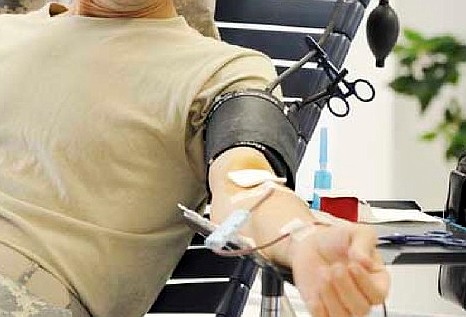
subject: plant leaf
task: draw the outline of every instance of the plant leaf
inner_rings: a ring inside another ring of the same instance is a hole
[[[437,132],[433,131],[428,131],[430,132],[426,132],[421,135],[421,140],[424,141],[428,141],[428,142],[432,141],[436,139],[438,135]]]
[[[425,42],[425,38],[422,36],[420,32],[413,30],[415,29],[406,28],[404,31],[404,37],[409,41],[413,43],[417,43],[417,44]]]
[[[394,51],[398,58],[402,73],[390,82],[390,86],[395,92],[416,98],[419,103],[421,114],[428,110],[434,99],[441,91],[445,85],[455,85],[460,82],[462,73],[460,68],[461,64],[466,62],[466,44],[460,41],[454,36],[449,34],[432,37],[426,37],[418,31],[411,29],[404,29],[404,35],[406,42],[402,45],[397,45]],[[448,144],[445,153],[447,159],[457,158],[460,154],[466,150],[466,119],[463,114],[464,105],[457,97],[453,96],[443,106],[443,118],[438,122],[433,130],[425,132],[420,136],[423,141],[432,141],[442,136]]]
[[[461,123],[459,128],[449,143],[449,145],[446,152],[446,158],[448,159],[459,158],[459,157],[466,149],[466,122],[464,119]]]

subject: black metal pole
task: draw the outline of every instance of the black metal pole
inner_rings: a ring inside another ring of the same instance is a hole
[[[261,317],[279,317],[281,308],[281,300],[284,293],[284,282],[281,276],[277,275],[276,269],[267,266],[262,269],[262,296],[261,313]]]

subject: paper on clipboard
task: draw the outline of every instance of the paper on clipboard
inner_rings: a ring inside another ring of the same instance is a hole
[[[369,205],[365,205],[365,206],[359,209],[358,222],[375,224],[376,223],[401,222],[413,222],[436,223],[442,223],[442,220],[436,217],[431,216],[421,211],[414,209],[410,210],[393,209],[370,207]]]

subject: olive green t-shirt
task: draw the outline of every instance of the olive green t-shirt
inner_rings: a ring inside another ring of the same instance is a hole
[[[257,52],[229,45],[203,36],[188,26],[182,17],[166,19],[113,19],[84,17],[64,14],[51,17],[48,5],[39,11],[24,15],[0,15],[0,242],[18,250],[39,263],[63,282],[87,306],[95,317],[142,316],[160,291],[189,242],[191,234],[183,222],[176,205],[180,203],[193,208],[200,205],[205,196],[202,132],[203,122],[213,98],[224,91],[247,87],[260,88],[276,76],[270,60]]]

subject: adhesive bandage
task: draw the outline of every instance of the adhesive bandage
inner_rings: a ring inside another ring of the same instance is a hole
[[[268,181],[274,182],[280,184],[285,184],[287,180],[284,178],[278,177],[269,171],[265,170],[257,169],[243,169],[245,170],[240,170],[229,172],[228,175],[229,180],[233,182],[236,185],[240,187],[245,188],[255,187],[260,185]]]
[[[297,241],[301,241],[305,239],[309,235],[314,232],[317,226],[324,226],[328,227],[333,225],[327,221],[322,222],[318,219],[312,222],[305,222],[298,218],[295,218],[285,225],[280,229],[280,233],[283,235],[289,234],[291,238]]]
[[[283,226],[280,230],[281,235],[290,234],[291,239],[298,241],[302,241],[315,230],[315,226],[311,224],[303,222],[303,221],[297,218],[296,218],[291,221]]]
[[[231,201],[232,205],[239,206],[237,205],[243,206],[248,205],[248,209],[254,209],[257,205],[261,203],[270,196],[274,190],[278,187],[275,183],[270,182],[266,182],[260,186],[251,190],[241,192],[231,197]]]

